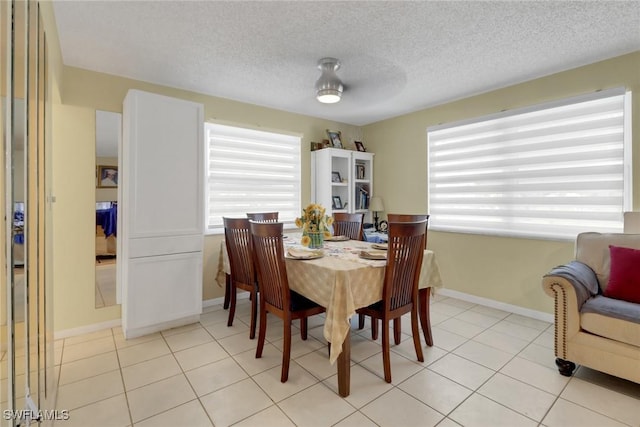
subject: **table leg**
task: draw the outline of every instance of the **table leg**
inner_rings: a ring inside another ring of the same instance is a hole
[[[342,351],[337,359],[338,385],[339,395],[342,397],[347,397],[350,393],[350,331],[348,331],[342,346]]]
[[[427,346],[433,346],[433,340],[430,321],[430,316],[429,312],[430,308],[430,304],[431,288],[423,288],[419,289],[419,316],[421,325]]]

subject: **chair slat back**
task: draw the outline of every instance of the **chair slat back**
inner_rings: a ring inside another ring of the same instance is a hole
[[[387,218],[388,222],[413,222],[426,220],[428,225],[429,214],[387,214]],[[424,244],[423,246],[425,250],[427,247],[427,232],[425,232],[424,240]]]
[[[333,213],[334,221],[334,235],[343,235],[348,237],[353,240],[363,240],[363,227],[364,213],[348,214],[350,213]]]
[[[388,222],[414,222],[426,220],[428,221],[430,215],[426,214],[394,214],[388,213],[387,218]]]
[[[289,307],[290,293],[287,276],[283,245],[283,223],[274,222],[258,222],[250,221],[250,229],[252,236],[254,251],[254,257],[258,276],[259,290],[265,302],[281,310]]]
[[[259,213],[248,213],[246,214],[248,219],[251,220],[261,222],[278,222],[279,212],[263,212]]]
[[[253,251],[249,226],[249,220],[244,218],[223,218],[225,230],[225,242],[229,259],[231,271],[231,276],[234,281],[250,286],[255,284],[256,276],[253,259]]]
[[[417,298],[419,275],[424,254],[423,243],[427,222],[425,220],[414,222],[389,222],[388,236],[387,264],[385,272],[385,280],[383,290],[383,300],[385,304],[385,309],[391,311],[412,303],[414,296]]]

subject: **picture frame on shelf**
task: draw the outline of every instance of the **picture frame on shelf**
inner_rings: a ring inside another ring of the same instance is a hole
[[[96,178],[97,176],[96,188],[118,188],[118,166],[103,165],[99,165],[97,167],[97,171]]]
[[[366,152],[366,150],[364,146],[362,141],[354,141],[354,145],[355,145],[357,151],[362,152]]]
[[[356,164],[356,179],[365,179],[365,166],[362,164]]]
[[[339,172],[337,171],[333,171],[332,174],[332,182],[334,183],[338,183],[342,182],[342,180]]]
[[[332,147],[335,148],[343,148],[343,146],[341,138],[341,132],[339,131],[334,131],[327,129],[326,132],[329,138]]]
[[[333,209],[343,209],[343,205],[340,196],[333,196],[332,198],[333,200],[332,205]]]

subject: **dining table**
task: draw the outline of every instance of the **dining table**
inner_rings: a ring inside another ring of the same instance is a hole
[[[386,262],[386,259],[365,259],[370,255],[380,255],[384,247],[376,243],[344,239],[337,236],[325,240],[322,248],[314,250],[306,248],[300,244],[301,233],[287,233],[283,239],[289,288],[321,305],[326,309],[323,333],[325,339],[330,343],[329,362],[337,365],[339,395],[346,398],[350,393],[350,342],[351,318],[358,308],[365,307],[381,300]],[[421,325],[428,345],[433,345],[428,319],[430,295],[443,286],[434,251],[425,250],[419,278],[419,312]],[[229,282],[230,267],[224,239],[220,248],[217,283],[221,286],[228,286]],[[305,256],[304,251],[309,251],[310,256]]]

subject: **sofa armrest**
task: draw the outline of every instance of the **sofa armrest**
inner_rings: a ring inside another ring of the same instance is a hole
[[[599,284],[596,273],[587,265],[579,261],[574,260],[567,264],[556,267],[544,276],[547,277],[559,277],[565,279],[574,288],[577,299],[577,307],[579,311],[584,303],[590,298],[599,293]]]
[[[572,261],[571,263],[555,268],[543,277],[542,286],[546,294],[554,298],[555,304],[555,352],[557,357],[567,360],[567,343],[580,329],[580,309],[586,300],[596,293],[598,288],[597,278],[594,272],[586,265],[577,261]]]

